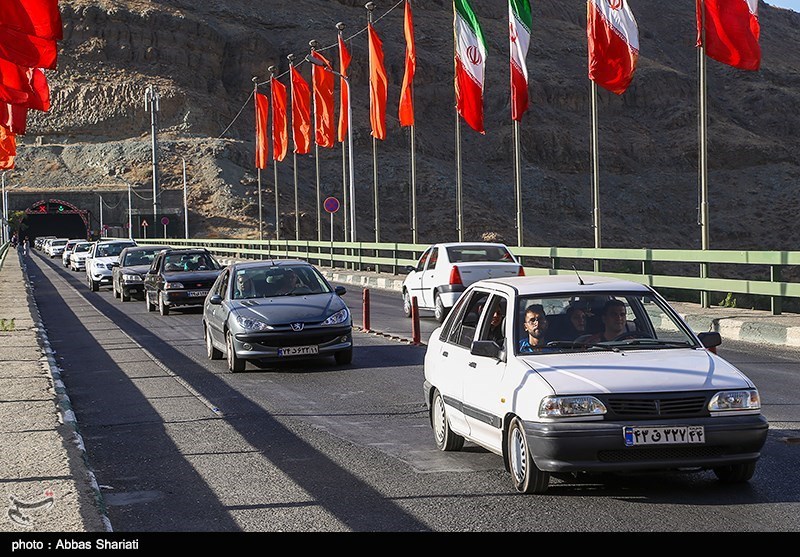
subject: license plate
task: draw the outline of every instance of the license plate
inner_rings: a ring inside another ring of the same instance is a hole
[[[704,426],[667,426],[647,427],[625,426],[623,432],[626,446],[654,445],[675,444],[704,444]]]
[[[190,291],[186,294],[191,297],[198,297],[205,296],[207,295],[209,291],[207,290],[201,290],[199,291]]]
[[[309,346],[301,346],[281,348],[278,349],[278,355],[281,356],[313,355],[319,353],[318,346],[316,345]]]

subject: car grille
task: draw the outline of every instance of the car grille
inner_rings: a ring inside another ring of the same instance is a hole
[[[709,415],[707,403],[712,393],[660,393],[656,396],[649,394],[635,394],[606,396],[603,401],[609,412],[605,419],[623,418],[628,419],[677,418],[702,417]]]
[[[725,453],[722,447],[716,447],[699,446],[695,447],[676,447],[642,448],[619,450],[608,450],[599,452],[598,457],[599,461],[612,463],[617,462],[677,461],[684,460],[700,460],[715,457],[723,456]]]
[[[347,333],[347,331],[337,330],[339,331],[313,332],[283,333],[279,333],[264,335],[253,335],[258,338],[251,338],[250,342],[255,342],[263,346],[276,348],[303,345],[323,345],[331,342]]]

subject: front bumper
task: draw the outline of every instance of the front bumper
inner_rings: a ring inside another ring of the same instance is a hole
[[[121,287],[126,294],[144,294],[144,286],[142,281],[122,281]]]
[[[113,276],[111,270],[99,269],[91,269],[90,274],[91,278],[96,282],[102,285],[111,285]]]
[[[165,305],[172,307],[175,306],[202,306],[209,291],[210,287],[207,289],[181,290],[163,290],[162,295],[164,298]]]
[[[749,415],[683,419],[661,420],[657,423],[651,421],[550,423],[524,422],[525,430],[536,466],[541,470],[550,472],[603,471],[633,471],[684,468],[709,468],[758,460],[767,437],[768,423],[764,415]],[[657,426],[680,426],[703,425],[705,434],[705,442],[701,444],[683,444],[626,446],[623,434],[624,426]]]
[[[237,356],[243,359],[254,360],[288,360],[305,357],[318,357],[332,355],[340,351],[352,348],[352,326],[341,327],[319,328],[307,329],[301,332],[247,333],[235,333],[233,341]],[[304,346],[318,346],[318,354],[301,354],[290,356],[279,356],[277,351],[281,348],[300,347]]]

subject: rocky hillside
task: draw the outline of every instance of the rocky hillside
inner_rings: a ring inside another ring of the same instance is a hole
[[[254,166],[253,77],[266,82],[270,64],[286,73],[288,53],[302,60],[314,38],[326,56],[336,61],[336,22],[345,23],[344,37],[351,37],[356,193],[359,239],[373,240],[373,148],[368,115],[368,59],[364,2],[352,0],[153,0],[61,0],[64,33],[57,70],[47,73],[54,103],[49,113],[31,113],[27,135],[21,138],[14,181],[43,190],[125,188],[125,181],[142,185],[144,194],[150,182],[150,116],[143,107],[144,89],[150,84],[160,92],[159,135],[161,181],[165,188],[182,188],[182,156],[188,164],[193,235],[257,236],[256,172]],[[698,76],[693,0],[677,2],[630,2],[639,26],[641,49],[639,66],[630,89],[622,96],[599,91],[600,186],[603,246],[699,248],[697,165]],[[744,72],[708,60],[710,238],[712,248],[794,249],[800,159],[800,14],[760,3],[762,66],[759,72]],[[591,210],[590,84],[588,80],[584,0],[540,0],[533,3],[533,32],[528,62],[532,106],[522,122],[522,139],[526,245],[593,246]],[[418,69],[415,84],[417,182],[420,242],[457,239],[452,4],[449,0],[414,0]],[[493,230],[513,244],[516,238],[508,80],[507,8],[504,0],[473,2],[488,42],[485,137],[461,124],[465,236],[469,240]],[[409,132],[396,121],[404,52],[401,3],[377,0],[373,16],[383,42],[389,80],[388,138],[377,146],[381,240],[410,241]],[[297,158],[302,238],[316,239],[316,163],[312,154]],[[294,237],[294,167],[291,153],[278,167],[282,237]],[[342,196],[342,150],[319,149],[322,195]],[[274,180],[272,167],[262,173],[266,230],[274,235]],[[323,237],[327,237],[327,214],[323,214]]]

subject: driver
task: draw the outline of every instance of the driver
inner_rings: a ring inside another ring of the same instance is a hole
[[[627,332],[627,312],[625,304],[622,300],[616,299],[611,299],[604,304],[601,314],[601,319],[604,327],[604,331],[591,335],[584,335],[575,340],[576,343],[587,344],[614,340]]]

